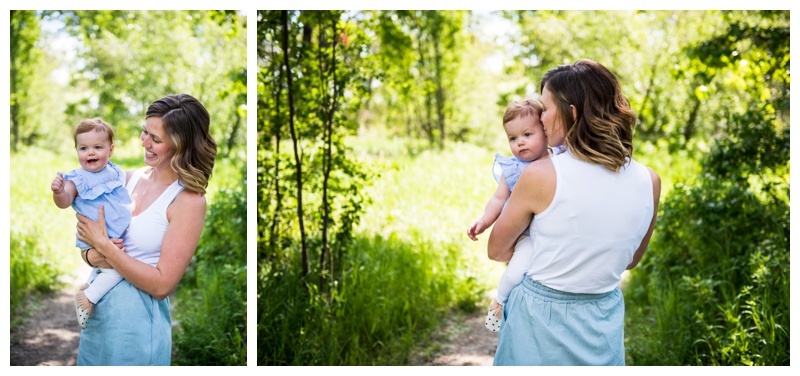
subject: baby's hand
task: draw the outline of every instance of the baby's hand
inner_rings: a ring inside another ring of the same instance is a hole
[[[64,191],[64,175],[60,173],[54,178],[54,179],[52,183],[51,184],[51,190],[56,194],[60,193]]]
[[[119,249],[123,252],[126,252],[126,250],[124,246],[123,240],[119,238],[111,238],[112,243]]]
[[[484,220],[479,218],[472,223],[468,228],[467,234],[472,241],[478,241],[477,236],[485,231],[488,226]]]

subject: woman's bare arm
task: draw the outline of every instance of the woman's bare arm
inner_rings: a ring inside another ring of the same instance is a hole
[[[508,262],[511,258],[516,240],[526,227],[529,227],[534,214],[539,213],[548,207],[552,200],[555,190],[555,172],[551,162],[548,158],[535,161],[525,167],[517,182],[506,206],[495,223],[489,238],[488,249],[488,257],[493,260],[501,262]]]
[[[97,251],[105,256],[107,263],[133,285],[159,300],[166,298],[175,288],[185,272],[195,252],[204,224],[206,205],[205,197],[183,190],[168,208],[167,213],[169,224],[164,234],[159,261],[155,267],[137,260],[118,250],[108,238],[101,239],[105,232],[105,225],[99,221],[91,221],[84,217],[80,218],[86,224],[79,224],[79,229],[86,234],[85,238],[93,240],[90,243]]]
[[[650,242],[655,226],[657,219],[657,214],[659,206],[661,186],[661,181],[659,175],[652,169],[648,168],[652,180],[653,188],[653,198],[654,202],[653,211],[653,216],[648,230],[634,255],[631,263],[627,266],[627,270],[633,269],[641,260]]]

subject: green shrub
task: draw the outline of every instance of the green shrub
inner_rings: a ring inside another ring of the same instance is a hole
[[[172,362],[177,365],[246,365],[246,304],[247,300],[246,233],[246,184],[242,183],[234,188],[222,188],[214,195],[214,202],[210,205],[203,233],[194,258],[179,288],[175,306],[175,318],[179,325],[174,338],[175,355]]]
[[[479,216],[496,185],[490,173],[493,153],[468,144],[458,144],[444,152],[428,151],[405,153],[396,138],[364,143],[365,158],[372,168],[380,168],[380,177],[373,180],[363,193],[372,200],[365,208],[352,240],[332,245],[332,250],[343,249],[336,281],[321,294],[314,269],[307,278],[301,275],[299,246],[296,240],[281,250],[280,256],[259,258],[258,281],[258,365],[401,365],[410,363],[415,353],[429,345],[430,337],[449,314],[456,310],[474,312],[479,304],[488,304],[483,295],[490,286],[495,286],[503,270],[503,265],[485,259],[486,233],[478,243],[468,239],[465,230],[474,217]],[[319,246],[319,239],[309,238],[309,249]],[[475,166],[484,166],[481,172],[475,172]]]
[[[178,327],[174,340],[175,355],[173,359],[173,365],[246,365],[247,358],[246,341],[246,266],[202,264],[197,269],[197,288],[194,295],[182,294],[176,305],[175,314]]]
[[[417,347],[425,343],[447,313],[452,309],[474,308],[483,291],[475,277],[464,271],[468,269],[455,247],[448,247],[425,240],[418,234],[409,234],[404,237],[414,241],[402,241],[395,235],[388,237],[357,237],[352,245],[352,253],[346,264],[344,276],[328,294],[320,294],[315,283],[306,284],[295,265],[276,265],[264,262],[260,264],[258,290],[258,339],[258,365],[407,365]]]
[[[753,106],[748,114],[731,116],[730,135],[719,140],[703,162],[703,172],[692,184],[679,182],[663,202],[651,249],[633,273],[626,292],[628,352],[630,362],[637,365],[789,365],[789,229],[788,130],[773,126],[768,107]]]
[[[11,312],[15,312],[32,293],[49,293],[60,287],[58,277],[62,273],[57,262],[47,257],[46,252],[43,252],[41,243],[38,236],[31,234],[22,234],[13,231],[10,235],[10,281],[10,303]]]

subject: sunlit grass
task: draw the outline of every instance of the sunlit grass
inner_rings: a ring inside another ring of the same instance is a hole
[[[495,287],[504,266],[486,258],[486,234],[476,243],[466,237],[466,228],[482,211],[496,184],[491,174],[492,152],[469,145],[455,144],[444,151],[428,151],[418,143],[392,138],[361,138],[351,142],[359,159],[379,174],[365,191],[371,202],[365,209],[355,233],[355,240],[346,248],[342,276],[330,293],[320,293],[314,282],[308,285],[300,275],[296,259],[281,265],[264,262],[259,265],[258,304],[259,365],[404,365],[418,361],[414,352],[424,347],[447,316],[456,310],[472,312],[487,303],[484,293]],[[299,249],[289,253],[297,256]]]

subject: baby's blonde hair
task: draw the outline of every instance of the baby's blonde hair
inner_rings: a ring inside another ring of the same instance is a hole
[[[543,111],[543,107],[539,101],[531,99],[524,99],[524,100],[512,102],[507,107],[503,117],[503,124],[504,126],[510,122],[519,118],[535,115],[540,118]]]
[[[109,143],[113,145],[114,141],[114,132],[112,127],[106,122],[100,118],[96,118],[92,119],[86,119],[80,122],[76,128],[74,129],[73,136],[75,147],[77,147],[77,135],[90,132],[92,131],[103,132],[108,136]]]

